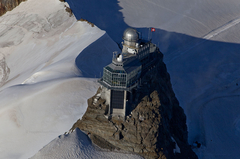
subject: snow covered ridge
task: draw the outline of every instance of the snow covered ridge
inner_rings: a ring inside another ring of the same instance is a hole
[[[106,159],[104,158],[113,159],[141,159],[143,158],[135,154],[125,154],[117,152],[100,151],[96,151],[96,147],[93,146],[90,139],[89,139],[87,135],[77,128],[73,133],[66,135],[62,135],[52,141],[35,155],[30,159],[84,159],[90,159],[88,158],[95,159],[95,158],[102,159]]]
[[[0,50],[1,56],[0,63],[2,79],[2,85],[0,93],[0,158],[11,159],[25,159],[31,157],[52,140],[70,129],[73,123],[82,116],[86,109],[87,103],[87,99],[94,94],[98,86],[93,78],[99,70],[111,60],[103,57],[108,55],[111,59],[112,52],[118,49],[117,45],[113,42],[105,32],[96,27],[92,27],[85,22],[78,22],[74,16],[70,16],[65,10],[66,3],[63,3],[58,0],[29,0],[22,3],[16,8],[0,17]],[[89,50],[88,47],[92,42],[96,50]],[[81,57],[76,61],[78,66],[76,68],[75,61],[77,57]],[[87,64],[94,64],[90,68]]]
[[[7,13],[1,17],[0,30],[1,34],[0,45],[0,52],[2,55],[2,57],[7,57],[7,65],[10,69],[10,79],[15,76],[21,74],[30,66],[34,69],[34,64],[36,68],[41,63],[47,63],[52,55],[54,54],[46,50],[45,54],[42,49],[39,54],[36,51],[36,47],[47,44],[50,46],[56,42],[65,33],[72,27],[76,21],[74,17],[70,17],[64,10],[65,4],[58,1],[47,1],[36,2],[31,0],[26,2],[21,3],[19,7],[15,8],[13,11]],[[33,52],[46,57],[38,58],[39,61],[34,60],[34,56]],[[20,56],[18,55],[28,57],[21,60],[21,58],[15,56]],[[58,47],[55,49],[51,51],[56,53]],[[49,61],[47,65],[52,64]],[[15,68],[18,70],[15,73]],[[14,59],[10,60],[12,56]],[[23,51],[23,54],[19,53]]]

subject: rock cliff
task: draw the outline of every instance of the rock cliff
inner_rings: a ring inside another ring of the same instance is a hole
[[[89,134],[90,137],[94,143],[103,148],[114,150],[121,150],[128,151],[139,154],[145,158],[157,158],[161,159],[170,158],[170,159],[174,158],[195,159],[197,157],[188,144],[187,139],[188,135],[186,123],[186,117],[183,110],[179,105],[171,86],[169,74],[167,72],[166,67],[162,60],[162,54],[159,52],[159,61],[155,67],[148,71],[142,79],[140,87],[136,91],[135,100],[135,104],[130,114],[124,119],[121,117],[114,116],[110,118],[105,115],[107,111],[108,107],[105,103],[105,99],[101,98],[100,94],[104,90],[100,87],[97,92],[96,95],[88,100],[88,108],[81,120],[79,119],[73,126],[71,130],[73,130],[77,127]]]
[[[25,0],[0,0],[0,16],[7,12],[8,11],[10,11],[20,4],[22,1],[27,1]]]

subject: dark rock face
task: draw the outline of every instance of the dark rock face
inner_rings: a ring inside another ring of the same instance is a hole
[[[188,144],[187,139],[188,136],[186,122],[186,117],[183,110],[179,105],[171,86],[169,74],[167,72],[166,67],[162,60],[162,55],[160,52],[159,57],[159,61],[157,65],[149,71],[146,74],[142,79],[142,85],[136,90],[135,103],[136,103],[131,113],[124,119],[121,117],[113,116],[111,119],[104,115],[109,107],[105,104],[105,100],[98,96],[102,90],[100,87],[99,89],[95,96],[94,96],[88,100],[88,108],[82,119],[77,121],[73,126],[71,130],[73,130],[77,127],[86,132],[90,133],[90,137],[94,143],[103,148],[113,150],[115,149],[128,151],[140,154],[145,158],[158,158],[160,159],[171,158],[197,159],[197,157]],[[174,153],[174,150],[177,143],[180,149],[180,153]]]
[[[8,11],[10,11],[20,4],[22,1],[27,1],[25,0],[0,0],[0,16],[7,12]]]

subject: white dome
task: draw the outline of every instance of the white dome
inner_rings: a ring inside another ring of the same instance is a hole
[[[125,40],[131,42],[137,42],[139,39],[139,35],[137,31],[138,30],[136,30],[132,28],[129,28],[125,30],[123,34],[123,40]]]

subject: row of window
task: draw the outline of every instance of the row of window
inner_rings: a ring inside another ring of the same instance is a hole
[[[141,59],[146,56],[149,52],[149,50],[142,52],[140,52],[138,58]]]
[[[116,73],[127,73],[123,70],[113,70],[111,67],[107,66],[103,69],[106,69],[111,72]]]
[[[129,74],[128,75],[125,73],[114,73],[110,72],[105,66],[103,76],[103,80],[107,83],[112,86],[119,87],[128,87],[132,85],[132,83],[134,83],[136,81],[141,70],[141,67],[140,67],[133,71]]]
[[[105,67],[104,69],[103,80],[112,86],[126,87],[126,73],[113,73],[108,70]]]

